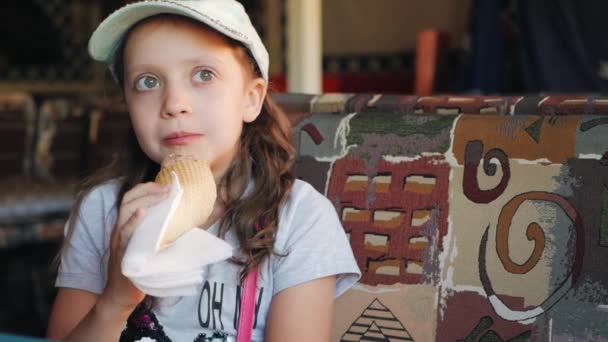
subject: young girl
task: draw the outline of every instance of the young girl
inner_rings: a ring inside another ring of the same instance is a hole
[[[242,6],[234,0],[195,0],[191,1],[149,1],[128,5],[115,12],[102,22],[91,38],[89,49],[93,57],[107,63],[123,91],[133,128],[134,142],[120,155],[121,159],[85,183],[70,217],[56,285],[59,289],[50,320],[48,334],[50,338],[83,341],[230,341],[236,336],[242,279],[252,270],[258,273],[252,340],[257,341],[326,341],[330,339],[334,299],[356,282],[360,274],[339,219],[331,203],[307,183],[294,179],[290,172],[294,157],[288,121],[267,96],[268,72],[268,54]],[[165,199],[169,189],[153,182],[163,158],[177,151],[209,161],[217,186],[218,197],[211,215],[202,228],[223,238],[237,251],[232,259],[206,266],[204,281],[196,296],[149,298],[121,274],[120,263],[130,236],[150,207]]]

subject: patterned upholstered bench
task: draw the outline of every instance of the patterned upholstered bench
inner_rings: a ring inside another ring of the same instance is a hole
[[[333,337],[335,341],[537,341],[608,340],[608,212],[608,99],[577,97],[432,97],[329,94],[318,97],[292,94],[278,97],[294,121],[294,142],[298,146],[299,160],[295,171],[299,177],[309,181],[329,197],[341,217],[363,275],[361,282],[339,299]]]

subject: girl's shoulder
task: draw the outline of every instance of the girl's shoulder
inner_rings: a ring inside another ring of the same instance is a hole
[[[91,211],[99,212],[100,207],[103,212],[109,212],[116,204],[119,192],[122,182],[120,178],[115,178],[96,185],[86,191],[86,192],[83,196],[80,211],[81,213]]]
[[[286,204],[296,205],[300,209],[308,207],[327,206],[332,206],[332,205],[328,198],[316,189],[309,183],[300,179],[296,179],[293,185],[289,195],[287,198]]]
[[[341,222],[338,217],[337,212],[331,201],[310,184],[301,180],[296,180],[288,197],[280,212],[279,222],[279,226],[276,243],[280,246],[284,243],[288,243],[288,240],[295,239],[322,231],[326,232],[342,230]]]

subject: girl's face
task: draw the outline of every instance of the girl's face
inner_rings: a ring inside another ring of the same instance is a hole
[[[134,130],[141,148],[147,156],[158,163],[171,153],[187,154],[209,161],[217,182],[224,173],[238,152],[243,124],[255,120],[261,109],[266,89],[263,79],[252,77],[251,73],[245,66],[240,50],[231,46],[219,34],[187,21],[176,19],[156,19],[141,24],[132,31],[125,45],[124,56],[124,92]]]

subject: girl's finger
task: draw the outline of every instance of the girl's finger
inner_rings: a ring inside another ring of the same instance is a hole
[[[163,192],[157,193],[148,194],[144,196],[134,199],[130,202],[122,205],[119,212],[118,225],[123,225],[128,219],[134,213],[137,208],[149,208],[157,204],[166,199],[169,194],[168,192]]]
[[[130,210],[125,210],[122,208],[119,214],[119,217],[115,225],[111,234],[110,243],[110,247],[112,251],[116,251],[122,245],[123,233],[124,229],[129,229],[128,225],[133,224],[134,220],[138,220],[138,216],[142,215],[142,211],[137,208]],[[136,221],[135,226],[140,222]],[[122,217],[126,217],[126,220],[121,218]]]
[[[120,237],[119,246],[121,250],[125,248],[136,227],[140,224],[143,219],[145,215],[146,210],[143,208],[138,208],[124,225],[121,228],[119,233]]]
[[[170,187],[166,185],[162,185],[154,182],[149,182],[147,183],[139,184],[124,194],[121,204],[122,205],[128,204],[139,198],[144,197],[149,195],[167,193],[169,192]]]

